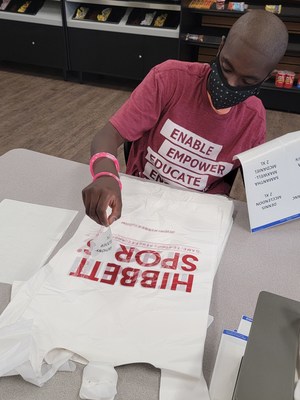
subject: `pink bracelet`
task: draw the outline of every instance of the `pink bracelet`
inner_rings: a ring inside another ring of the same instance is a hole
[[[94,181],[99,178],[103,176],[108,176],[114,178],[118,183],[121,191],[122,189],[122,185],[121,181],[117,176],[112,173],[108,172],[102,172],[95,174],[93,177],[93,181]]]
[[[120,170],[120,168],[119,163],[116,157],[113,155],[109,153],[105,152],[101,152],[93,155],[90,160],[90,172],[93,178],[95,174],[94,175],[93,166],[96,160],[102,158],[108,158],[113,161],[117,171],[118,173]]]

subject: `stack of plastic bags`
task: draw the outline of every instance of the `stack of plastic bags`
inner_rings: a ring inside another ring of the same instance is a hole
[[[98,225],[86,216],[74,236],[52,259],[49,263],[19,288],[0,318],[0,376],[19,374],[26,380],[40,386],[54,375],[58,369],[73,370],[71,359],[87,364],[80,393],[81,398],[100,399],[114,399],[117,379],[114,366],[138,362],[149,363],[161,369],[160,399],[209,399],[207,386],[202,374],[202,361],[213,280],[232,224],[233,202],[224,197],[202,194],[170,188],[166,186],[123,176],[123,213],[121,218],[112,225],[111,230]]]

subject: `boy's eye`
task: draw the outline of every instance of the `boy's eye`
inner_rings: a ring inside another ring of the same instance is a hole
[[[243,80],[243,84],[246,86],[252,86],[256,84],[256,82],[245,80]]]
[[[231,71],[232,70],[223,66],[223,71],[227,73],[230,73]]]
[[[222,68],[223,72],[229,73],[232,72],[232,69],[228,66],[226,64],[222,64]]]

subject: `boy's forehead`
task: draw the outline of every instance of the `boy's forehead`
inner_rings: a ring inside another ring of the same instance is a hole
[[[274,68],[270,63],[270,61],[264,52],[257,46],[253,43],[251,43],[248,39],[239,37],[235,35],[235,37],[225,41],[224,47],[222,48],[221,53],[222,57],[227,61],[239,72],[243,75],[256,76],[260,77],[261,75],[265,76]]]

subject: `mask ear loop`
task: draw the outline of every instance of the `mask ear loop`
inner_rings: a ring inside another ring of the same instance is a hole
[[[216,56],[217,57],[219,57],[220,53],[224,46],[226,40],[226,36],[224,34],[221,38],[221,42],[218,49]]]
[[[271,78],[273,73],[276,72],[276,68],[275,70],[272,70],[265,78],[262,82],[262,83],[266,82],[269,78]]]
[[[213,63],[219,59],[219,56],[224,46],[226,40],[226,36],[224,34],[221,38],[221,41],[219,46],[218,49],[216,56],[211,60],[209,64],[212,65],[212,63]]]

